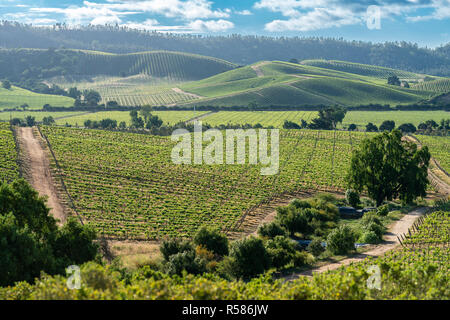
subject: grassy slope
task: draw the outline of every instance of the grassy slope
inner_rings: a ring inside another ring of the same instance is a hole
[[[450,112],[442,111],[349,111],[346,115],[343,121],[342,125],[347,126],[353,123],[357,125],[363,127],[370,122],[378,126],[385,120],[394,120],[397,126],[404,123],[411,123],[417,126],[418,124],[427,120],[433,120],[439,123],[441,119],[446,119],[450,118]]]
[[[130,125],[131,119],[128,111],[110,111],[106,112],[101,112],[85,114],[68,118],[57,120],[56,123],[60,125],[63,125],[67,123],[73,126],[77,125],[82,127],[85,120],[99,121],[103,119],[109,118],[115,120],[119,123],[123,121]],[[207,112],[203,111],[196,111],[194,114],[194,111],[155,111],[151,114],[159,116],[163,120],[165,124],[173,125],[181,121],[186,121]]]
[[[3,88],[0,88],[0,109],[19,107],[24,104],[28,104],[31,109],[41,109],[45,103],[54,106],[66,107],[73,106],[74,100],[68,97],[52,95],[40,94],[36,93],[20,88],[13,86],[11,89],[7,90]]]
[[[274,61],[258,66],[264,76],[257,77],[256,72],[249,67],[233,70],[201,81],[188,83],[180,87],[185,91],[197,94],[206,98],[184,103],[190,105],[211,105],[232,106],[236,105],[245,106],[252,102],[265,106],[291,106],[329,104],[354,105],[374,103],[391,104],[405,104],[417,102],[435,95],[435,93],[428,91],[391,86],[386,84],[379,74],[386,71],[382,68],[375,73],[378,67],[371,66],[372,73],[353,73],[313,66]],[[406,76],[419,78],[423,76],[405,72]]]

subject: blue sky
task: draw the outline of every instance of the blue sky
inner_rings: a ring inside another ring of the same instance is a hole
[[[259,0],[88,0],[0,0],[0,20],[11,20],[43,26],[61,22],[73,26],[91,24],[116,24],[142,29],[166,32],[209,34],[252,34],[272,36],[320,36],[377,42],[392,41],[405,41],[417,43],[421,46],[435,47],[450,42],[450,0]]]

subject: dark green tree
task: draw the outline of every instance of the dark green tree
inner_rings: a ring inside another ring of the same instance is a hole
[[[203,247],[217,255],[224,256],[228,254],[228,238],[223,234],[219,230],[210,228],[203,226],[198,230],[193,239],[194,243]]]
[[[377,132],[378,130],[377,126],[370,122],[366,125],[366,132]]]
[[[11,85],[10,81],[6,80],[5,80],[3,81],[2,82],[2,86],[3,88],[8,90],[11,89]]]
[[[401,84],[400,79],[395,75],[388,77],[388,84],[391,85],[400,86]]]
[[[388,131],[388,132],[392,131],[395,127],[395,122],[391,120],[386,120],[380,125],[379,130],[382,131]]]
[[[365,139],[362,143],[359,148],[354,150],[352,156],[351,163],[347,177],[348,185],[361,193],[363,190],[367,190],[368,195],[376,202],[377,206],[381,205],[385,199],[390,200],[398,197],[404,203],[410,203],[419,196],[423,198],[426,194],[426,189],[429,182],[427,177],[430,158],[430,154],[426,146],[419,150],[416,144],[406,141],[402,141],[402,135],[400,131],[395,130],[390,133],[385,132],[370,139]]]

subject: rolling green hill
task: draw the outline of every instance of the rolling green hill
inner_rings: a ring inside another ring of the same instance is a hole
[[[24,104],[28,104],[30,109],[41,109],[45,104],[49,104],[53,106],[66,107],[73,106],[74,102],[74,99],[68,97],[35,93],[24,89],[13,86],[11,89],[5,89],[0,87],[0,110],[13,108],[22,106]]]
[[[97,76],[116,76],[125,77],[142,74],[157,78],[161,78],[179,82],[184,81],[198,80],[233,69],[238,66],[220,59],[193,54],[165,51],[154,51],[125,54],[113,54],[94,51],[78,50],[48,50],[26,49],[1,49],[0,54],[0,69],[3,77],[16,81],[27,79],[47,79],[57,76],[63,76],[69,78],[87,78]]]
[[[300,63],[307,66],[313,66],[322,68],[335,70],[344,72],[349,73],[372,77],[380,79],[386,79],[390,76],[397,75],[400,79],[411,80],[417,80],[424,79],[425,75],[410,72],[401,70],[382,67],[370,65],[355,63],[343,61],[329,60],[305,60]]]
[[[265,61],[249,66],[233,70],[199,81],[183,84],[179,87],[185,92],[197,95],[202,98],[180,103],[184,105],[246,106],[253,102],[260,106],[307,106],[324,104],[351,106],[374,103],[395,105],[415,103],[435,96],[437,92],[423,88],[406,88],[386,84],[388,76],[395,72],[400,76],[418,80],[426,76],[422,75],[373,66],[368,66],[348,63],[347,71],[330,69],[306,64],[297,64],[278,61]]]

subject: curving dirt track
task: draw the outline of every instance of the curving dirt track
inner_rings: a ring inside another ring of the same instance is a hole
[[[48,198],[47,204],[50,209],[51,214],[63,224],[67,218],[64,208],[59,199],[53,181],[50,171],[50,164],[46,153],[40,143],[40,139],[36,138],[33,132],[33,128],[27,127],[21,127],[17,129],[17,134],[20,147],[23,154],[22,161],[24,168],[26,178],[34,188],[38,191],[41,196],[47,196]]]
[[[399,244],[397,237],[408,232],[408,230],[418,218],[426,212],[428,208],[423,207],[411,211],[393,225],[383,237],[383,243],[368,251],[340,261],[335,263],[328,264],[312,270],[308,270],[300,273],[290,275],[285,278],[287,280],[294,280],[302,276],[310,276],[314,273],[320,273],[339,268],[341,266],[349,265],[350,263],[357,262],[371,256],[375,257],[380,256],[398,246]]]

